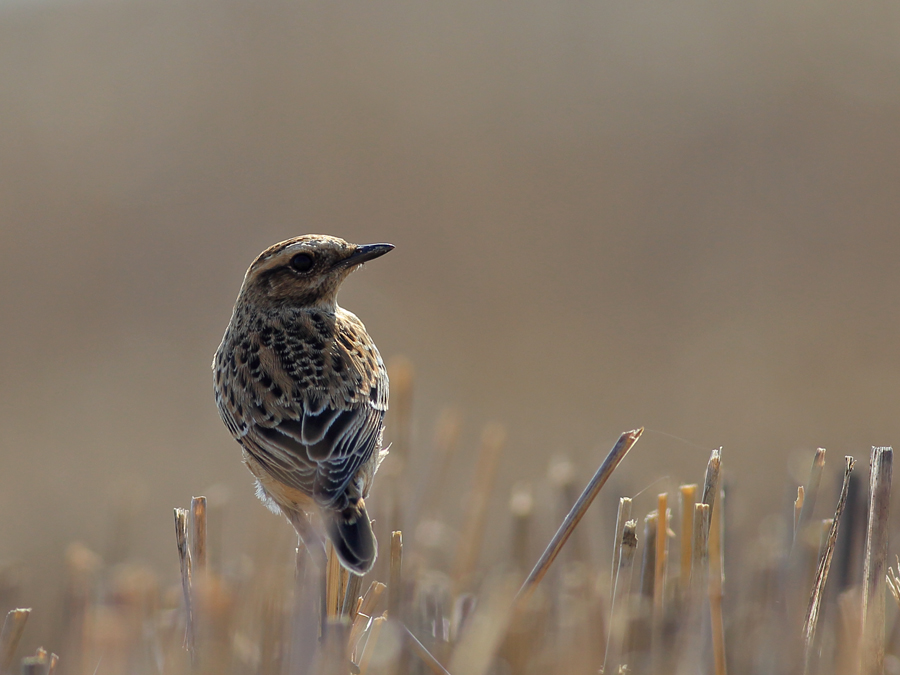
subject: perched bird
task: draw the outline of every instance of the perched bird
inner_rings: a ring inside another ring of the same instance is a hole
[[[294,526],[307,548],[319,557],[325,543],[307,517],[317,511],[342,564],[355,574],[364,574],[372,568],[377,554],[377,544],[364,503],[383,455],[382,435],[389,394],[388,376],[380,354],[359,318],[337,305],[337,293],[343,281],[357,267],[394,249],[390,243],[356,245],[327,235],[305,235],[280,242],[262,252],[247,270],[228,326],[213,361],[215,397],[221,418],[243,449],[244,462],[257,480],[257,495],[275,512],[281,511]]]

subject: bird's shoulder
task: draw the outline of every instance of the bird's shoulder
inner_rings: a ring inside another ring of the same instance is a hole
[[[351,312],[337,306],[336,316],[335,349],[348,364],[359,392],[368,398],[368,404],[379,410],[386,411],[388,406],[389,390],[389,381],[386,367],[380,353],[361,320]]]
[[[346,410],[363,407],[386,411],[388,401],[388,377],[382,358],[360,320],[350,312],[338,307],[332,312],[317,309],[299,310],[235,321],[223,340],[214,361],[217,399],[223,418],[237,437],[243,429],[242,422],[265,427],[275,426],[285,419],[299,420],[306,414],[316,414],[324,408]]]

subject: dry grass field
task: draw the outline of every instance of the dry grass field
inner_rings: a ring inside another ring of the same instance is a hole
[[[725,580],[722,606],[727,662],[732,673],[796,672],[802,667],[800,634],[822,527],[792,546],[796,486],[807,485],[816,447],[828,449],[812,523],[834,516],[846,454],[857,460],[822,608],[819,673],[845,667],[863,580],[870,450],[900,438],[899,358],[900,206],[900,15],[879,2],[678,2],[410,3],[200,0],[2,0],[0,16],[0,611],[33,607],[12,663],[41,645],[60,655],[59,674],[176,673],[188,664],[182,645],[185,615],[171,509],[208,496],[210,582],[195,592],[229,603],[229,625],[199,637],[236,672],[285,672],[297,662],[282,637],[304,605],[289,526],[257,504],[237,447],[215,414],[209,367],[246,267],[261,249],[289,236],[318,230],[359,242],[390,241],[397,250],[348,279],[340,302],[360,316],[393,368],[408,358],[414,369],[408,414],[388,413],[387,437],[406,448],[396,479],[380,476],[371,499],[381,530],[382,560],[370,579],[390,584],[390,529],[403,530],[408,626],[426,643],[421,600],[448,620],[447,641],[426,644],[448,669],[465,634],[455,618],[507,603],[622,430],[644,427],[644,435],[610,479],[539,587],[530,620],[508,616],[510,630],[495,639],[495,672],[597,672],[611,619],[610,571],[619,497],[633,497],[637,532],[633,590],[639,598],[645,519],[666,492],[671,514],[666,593],[656,598],[641,669],[657,668],[669,648],[713,658],[712,622],[680,585],[681,484],[702,483],[711,449],[722,447]],[[469,522],[483,440],[502,427],[505,441],[492,460],[495,474]],[[96,644],[73,646],[71,614],[74,603],[93,616]],[[697,611],[678,625],[702,644],[687,647],[665,637],[663,618]],[[892,636],[897,611],[889,594],[884,625]],[[531,512],[524,544],[520,510]],[[402,669],[424,668],[414,654]],[[892,646],[885,667],[898,669]]]

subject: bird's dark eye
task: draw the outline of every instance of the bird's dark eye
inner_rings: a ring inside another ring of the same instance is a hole
[[[299,253],[292,257],[290,264],[292,268],[299,272],[304,273],[310,271],[314,264],[312,256],[304,253]]]

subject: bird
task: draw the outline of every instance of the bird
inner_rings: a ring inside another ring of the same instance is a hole
[[[343,567],[359,576],[371,570],[377,556],[377,543],[365,504],[376,472],[388,449],[383,448],[384,419],[388,409],[389,379],[382,357],[359,318],[337,304],[337,295],[343,281],[362,264],[390,252],[395,246],[387,243],[356,245],[334,236],[309,234],[278,242],[258,255],[246,272],[231,317],[212,364],[216,404],[222,420],[242,448],[244,462],[255,478],[257,495],[274,513],[281,512],[292,524],[306,549],[319,561],[324,562],[325,543],[316,520],[316,513]]]

